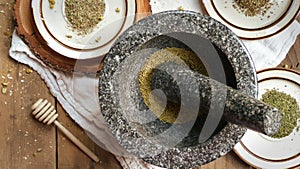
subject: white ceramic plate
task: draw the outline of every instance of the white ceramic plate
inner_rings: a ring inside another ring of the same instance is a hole
[[[118,1],[105,0],[106,7],[103,20],[89,33],[85,35],[80,35],[72,29],[65,15],[64,8],[65,0],[61,0],[57,1],[53,9],[50,9],[50,5],[48,0],[33,0],[31,2],[34,20],[37,28],[42,37],[53,50],[67,57],[75,59],[89,59],[101,56],[107,53],[117,36],[128,27],[133,24],[135,18],[136,8],[135,0],[116,0]],[[116,8],[120,8],[120,12],[115,12]],[[71,38],[67,37],[71,36]]]
[[[300,165],[300,131],[296,131],[296,127],[293,132],[289,136],[279,139],[274,139],[270,137],[258,133],[251,130],[247,130],[240,143],[237,144],[234,148],[234,150],[239,157],[249,164],[257,168],[274,169],[292,168]],[[267,89],[271,89],[275,88],[290,95],[295,98],[300,106],[300,74],[296,72],[290,70],[275,68],[271,69],[267,69],[259,72],[258,74],[259,90],[258,97],[261,98],[261,95],[266,92]],[[300,119],[298,119],[298,126],[300,126]]]
[[[270,0],[271,3],[274,3],[264,16],[260,15],[249,17],[251,16],[246,16],[233,7],[233,2],[236,0],[228,0],[224,1],[216,0],[202,0],[203,5],[208,15],[223,23],[235,32],[239,37],[247,39],[257,39],[270,36],[275,34],[279,32],[288,26],[294,19],[299,11],[300,7],[300,0]]]

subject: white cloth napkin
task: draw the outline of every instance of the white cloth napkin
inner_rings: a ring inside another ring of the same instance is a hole
[[[52,95],[56,97],[59,102],[70,116],[73,119],[81,126],[93,141],[106,150],[120,155],[124,150],[117,142],[107,128],[100,111],[98,100],[98,77],[84,76],[83,75],[67,73],[57,70],[48,67],[34,55],[28,47],[18,36],[14,31],[11,47],[9,53],[11,57],[21,63],[29,65],[33,69],[38,72],[49,88]],[[249,41],[244,41],[245,45],[249,51],[255,63],[257,70],[269,67],[273,67],[277,65],[284,59],[290,48],[294,43],[298,34],[300,34],[300,27],[299,23],[295,21],[284,31],[277,35],[263,40]],[[184,6],[184,9],[201,12],[198,0],[183,1],[179,0],[151,0],[150,3],[152,8],[152,12],[155,13],[166,10],[176,9],[180,6]],[[120,163],[125,169],[136,168],[158,168],[144,163],[144,162],[133,157],[128,157],[116,156]]]

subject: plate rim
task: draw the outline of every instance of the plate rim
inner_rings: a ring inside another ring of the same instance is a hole
[[[296,71],[297,70],[283,68],[279,67],[275,67],[273,68],[268,68],[262,69],[257,71],[257,74],[263,73],[263,72],[276,70],[283,71],[291,72],[299,75],[300,77],[300,72]]]
[[[234,153],[244,162],[249,165],[255,168],[260,169],[263,167],[259,166],[258,166],[252,163],[248,160],[245,159],[237,149],[236,147],[242,146],[241,147],[243,146],[239,144],[241,143],[238,143],[233,149]],[[299,167],[300,165],[300,164],[296,164],[296,165],[288,167],[287,169],[294,169],[295,167]],[[249,153],[247,150],[246,152],[249,154]]]
[[[271,162],[280,163],[280,162],[284,162],[296,159],[296,158],[300,157],[300,151],[299,153],[294,155],[290,157],[288,157],[284,159],[279,159],[277,160],[273,159],[269,159],[262,157],[259,156],[255,154],[249,149],[247,147],[243,142],[244,141],[240,141],[240,144],[243,148],[244,149],[250,154],[254,156],[256,158],[260,160]]]

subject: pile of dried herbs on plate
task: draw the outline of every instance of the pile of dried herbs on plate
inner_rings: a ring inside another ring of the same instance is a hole
[[[79,35],[84,35],[91,32],[92,30],[103,18],[105,10],[105,5],[106,7],[104,0],[65,0],[65,13],[66,17],[74,31],[78,32]]]
[[[270,2],[270,0],[234,0],[233,3],[233,7],[246,16],[253,16],[260,15],[264,16],[269,9],[270,9],[273,4],[273,3]]]
[[[281,127],[280,128],[276,134],[271,137],[276,138],[280,138],[285,137],[291,134],[293,130],[297,127],[297,121],[300,117],[300,112],[298,104],[295,98],[294,98],[290,95],[283,92],[281,92],[276,89],[266,91],[262,96],[261,100],[266,103],[279,109],[282,115]]]

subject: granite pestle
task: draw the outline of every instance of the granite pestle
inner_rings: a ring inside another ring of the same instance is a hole
[[[198,73],[194,72],[187,67],[171,62],[165,62],[156,67],[153,71],[151,86],[152,85],[152,90],[159,89],[163,92],[153,92],[154,96],[159,99],[166,99],[171,102],[180,104],[181,108],[187,113],[195,108],[207,114],[209,113],[214,114],[211,116],[222,116],[227,121],[262,133],[268,135],[272,135],[276,133],[280,127],[282,117],[278,109],[270,106],[255,98],[245,94],[224,84]]]

